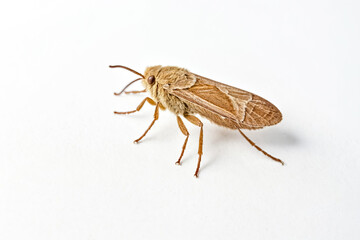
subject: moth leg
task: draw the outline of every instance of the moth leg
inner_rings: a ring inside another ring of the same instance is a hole
[[[141,110],[146,101],[150,104],[152,105],[156,105],[156,104],[151,98],[147,97],[138,105],[138,108],[137,106],[136,110],[125,112],[118,112],[114,111],[115,114],[128,114],[136,112]]]
[[[134,143],[137,143],[144,137],[154,124],[157,119],[158,121],[159,115],[159,109],[161,104],[159,102],[157,103],[156,104],[154,115],[154,118],[150,125],[147,129],[142,136],[135,140]]]
[[[146,92],[145,88],[144,90],[136,91],[126,91],[123,93],[128,94],[134,94]]]
[[[175,164],[181,165],[180,161],[183,156],[187,143],[189,137],[189,133],[181,118],[178,115],[177,118],[178,125],[181,131],[186,137],[185,141],[183,145],[181,154],[178,160]]]
[[[165,110],[167,109],[160,103],[159,104],[159,108],[164,111]]]
[[[263,154],[267,156],[275,161],[280,162],[283,166],[284,164],[284,162],[283,161],[279,159],[274,157],[263,150],[259,147],[251,140],[239,129],[238,130],[245,139],[253,146],[258,150],[263,153]]]
[[[185,115],[184,117],[189,121],[195,125],[196,125],[200,127],[200,131],[199,144],[198,153],[199,157],[198,158],[198,162],[196,170],[194,176],[197,177],[198,177],[199,168],[200,168],[201,157],[203,153],[202,148],[203,150],[203,123],[196,117],[192,115]]]

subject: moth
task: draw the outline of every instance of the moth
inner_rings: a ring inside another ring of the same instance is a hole
[[[109,68],[123,68],[132,72],[140,76],[140,77],[126,85],[123,90],[115,95],[120,95],[124,92],[127,93],[137,93],[148,92],[152,96],[144,98],[134,111],[120,112],[113,112],[116,114],[130,114],[141,110],[143,106],[146,102],[155,106],[154,116],[150,125],[142,135],[133,142],[137,143],[146,135],[159,117],[159,109],[163,110],[168,109],[176,115],[178,125],[181,131],[186,136],[179,158],[175,163],[180,165],[190,135],[181,117],[200,128],[199,144],[198,149],[198,160],[196,170],[194,175],[198,177],[203,149],[203,124],[200,119],[195,116],[195,113],[205,118],[218,125],[231,129],[238,130],[243,137],[253,146],[258,150],[270,158],[284,165],[283,161],[269,154],[259,147],[240,130],[245,129],[253,130],[277,124],[282,120],[282,115],[278,108],[268,101],[257,95],[207,78],[191,72],[186,69],[173,66],[163,66],[159,65],[155,66],[147,67],[143,74],[124,66],[118,65],[110,65]],[[126,92],[125,90],[132,84],[137,81],[141,81],[145,89],[143,90]]]

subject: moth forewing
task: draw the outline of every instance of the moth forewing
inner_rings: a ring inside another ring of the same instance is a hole
[[[200,127],[200,133],[198,151],[198,164],[194,175],[197,177],[199,171],[202,153],[203,137],[203,123],[193,114],[198,114],[203,117],[218,125],[232,129],[237,129],[246,140],[258,150],[262,152],[267,156],[283,164],[281,160],[272,156],[260,148],[243,133],[240,129],[258,129],[276,124],[281,121],[282,117],[281,113],[273,104],[257,95],[192,73],[185,69],[171,66],[167,66],[163,67],[159,65],[147,68],[143,75],[129,68],[118,65],[110,67],[121,67],[140,75],[141,79],[146,91],[150,93],[152,99],[146,98],[142,101],[136,110],[124,112],[115,112],[118,114],[127,114],[139,111],[146,102],[156,106],[153,120],[145,132],[136,142],[140,141],[147,133],[159,117],[158,109],[167,109],[174,113],[177,117],[178,124],[181,131],[186,137],[179,159],[176,163],[179,164],[184,153],[189,135],[185,125],[182,121],[180,116],[182,116],[191,123]],[[125,87],[123,91],[131,84],[136,81],[133,81]],[[143,91],[133,91],[133,93],[139,93]]]
[[[239,128],[250,129],[255,129],[276,124],[282,120],[281,112],[272,104],[270,102],[259,96],[250,92],[233,87],[207,78],[194,74],[197,78],[197,83],[199,86],[208,85],[214,86],[212,89],[206,89],[204,92],[201,88],[194,86],[195,91],[191,88],[189,89],[190,95],[196,95],[200,96],[201,100],[205,102],[209,102],[208,110],[212,111],[214,107],[217,111],[220,107],[223,111],[217,112],[222,116],[226,118],[235,118],[240,125]],[[231,112],[233,116],[226,116],[226,112]],[[197,97],[189,96],[192,99]],[[203,105],[207,105],[206,103],[202,103]]]

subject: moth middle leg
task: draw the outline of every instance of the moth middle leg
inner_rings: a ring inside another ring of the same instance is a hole
[[[180,162],[185,150],[189,136],[189,133],[181,118],[178,115],[177,118],[178,125],[181,131],[186,137],[185,141],[183,145],[181,154],[178,160],[175,164],[180,165],[182,164]]]
[[[184,115],[184,116],[187,120],[195,125],[199,126],[200,128],[199,144],[198,151],[198,156],[199,154],[197,166],[194,176],[197,177],[198,177],[199,168],[200,168],[201,157],[203,153],[202,148],[203,150],[203,123],[196,117],[192,115]]]

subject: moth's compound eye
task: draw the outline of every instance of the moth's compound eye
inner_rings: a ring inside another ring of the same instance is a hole
[[[147,80],[150,85],[154,84],[155,80],[155,79],[154,75],[150,75],[152,76],[149,76]]]

